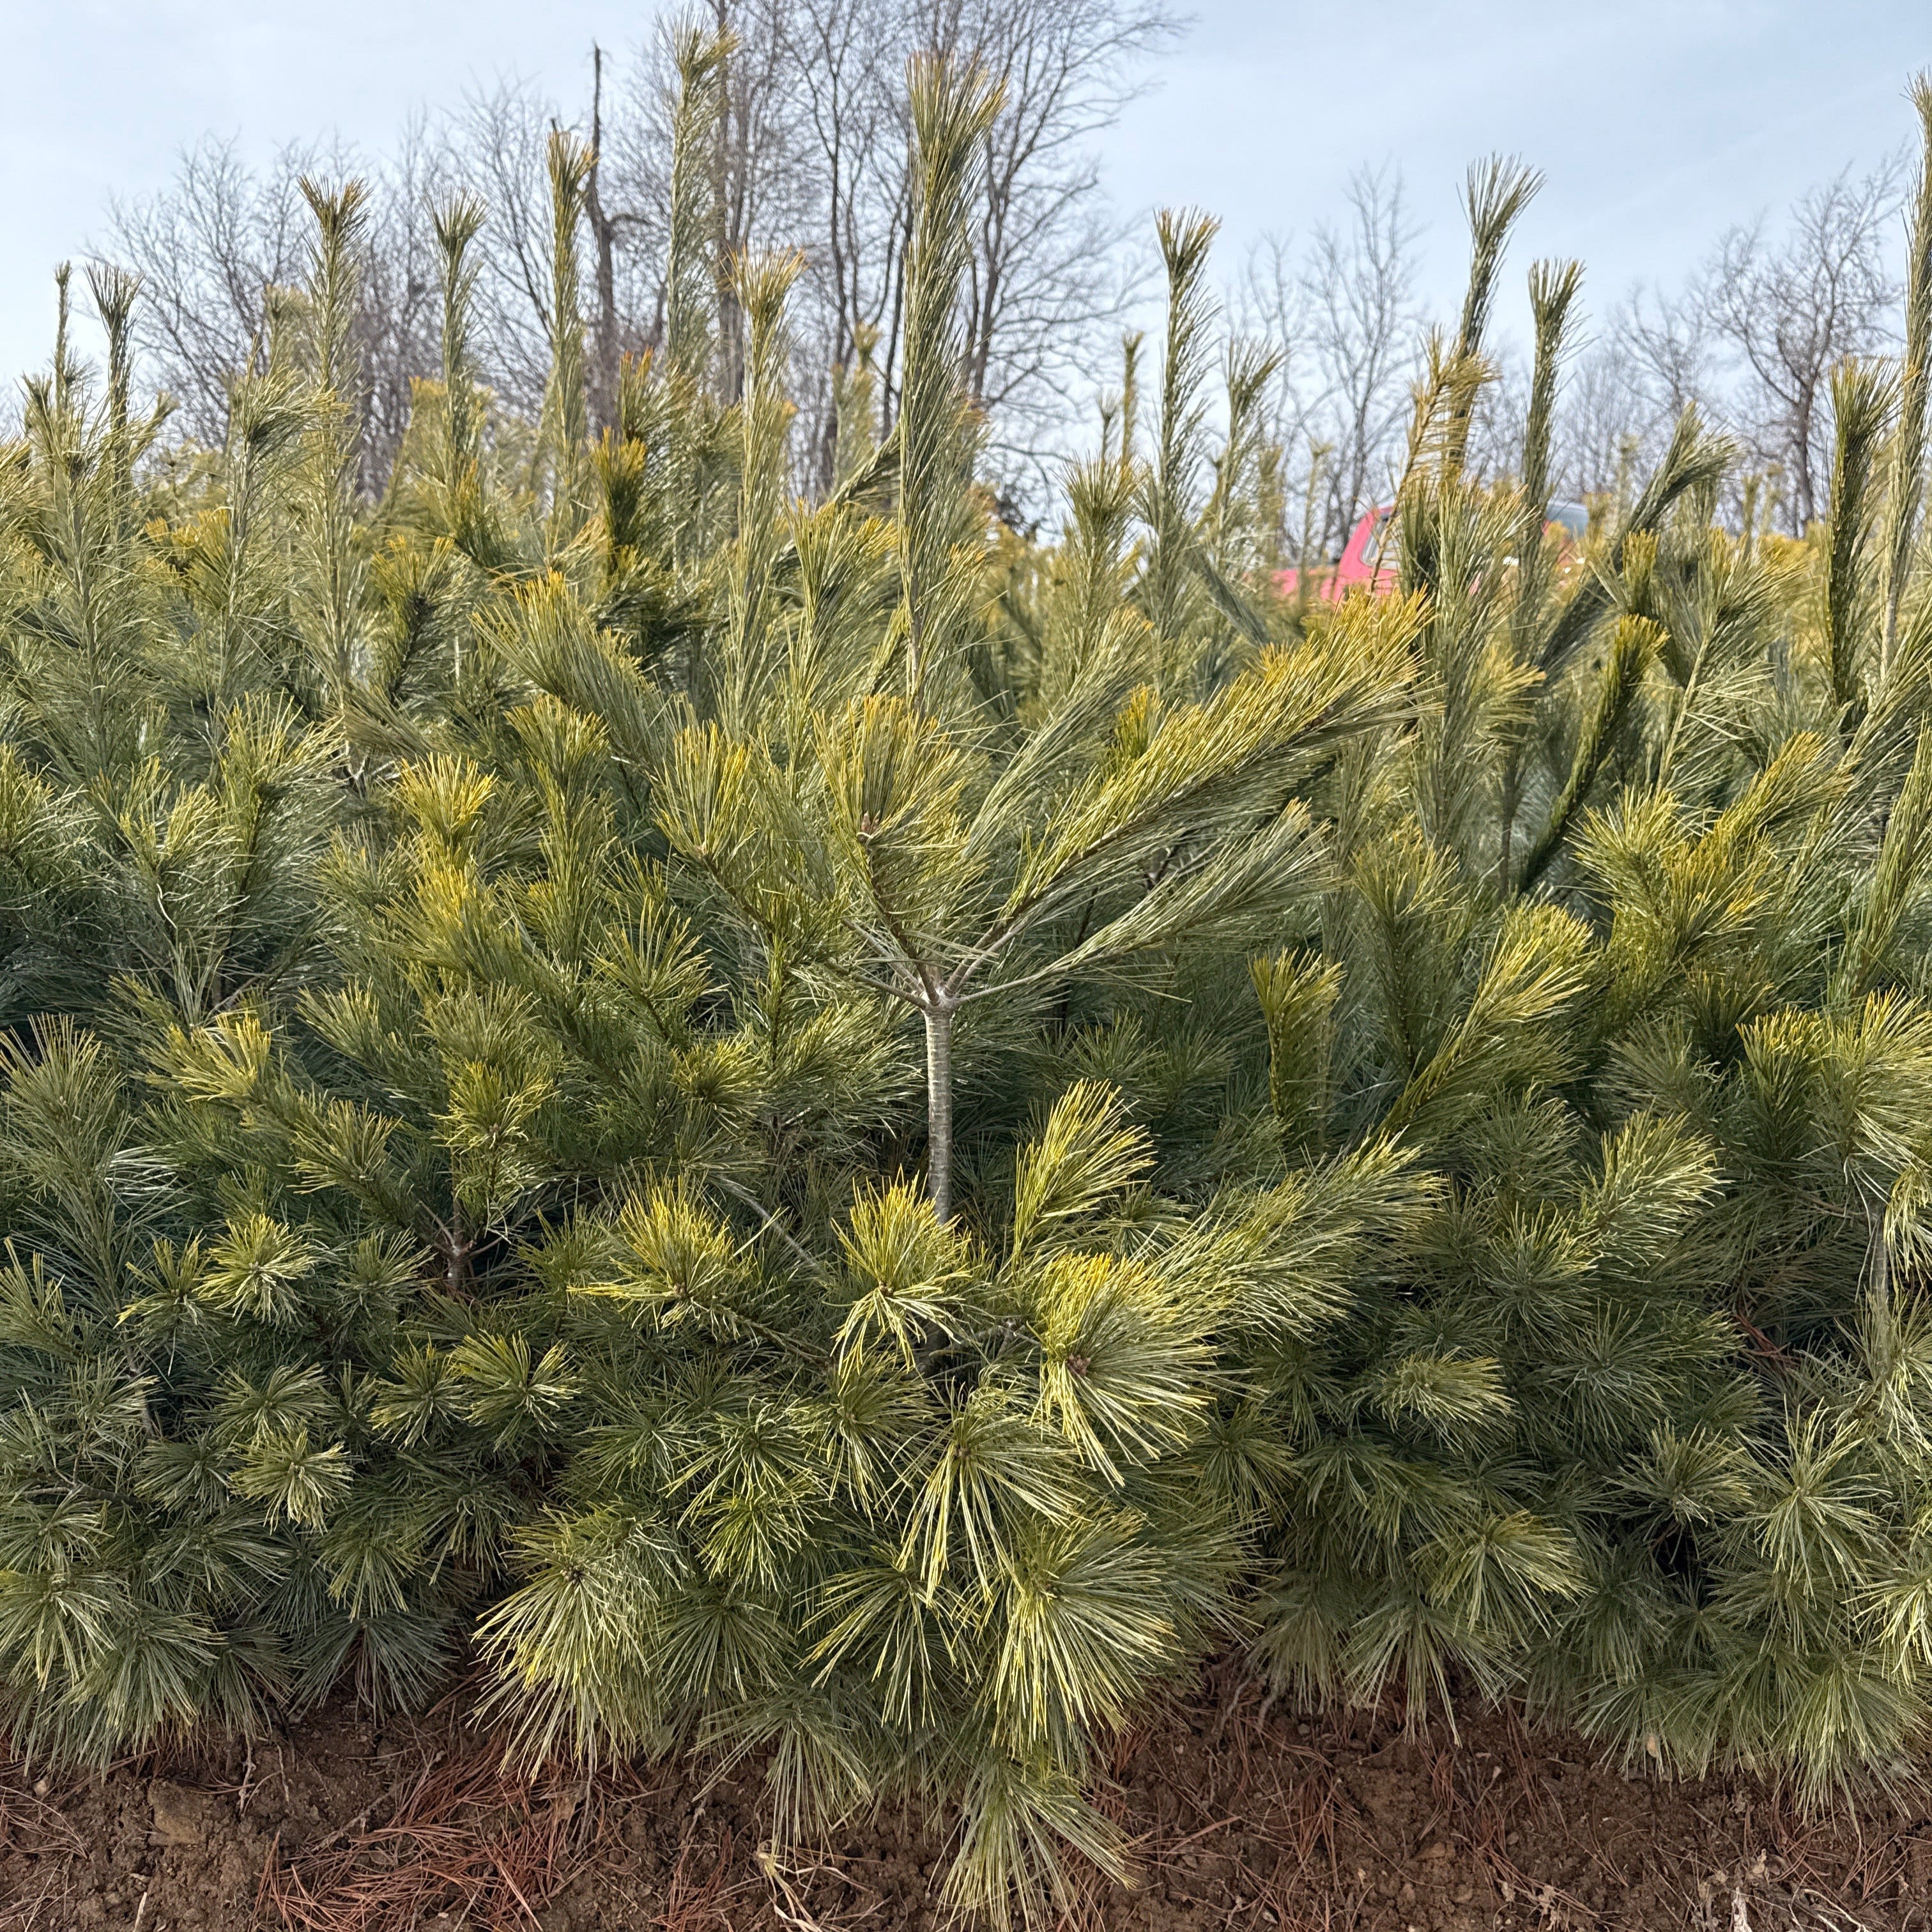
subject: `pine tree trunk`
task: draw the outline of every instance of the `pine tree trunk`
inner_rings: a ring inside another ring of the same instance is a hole
[[[928,1135],[928,1189],[939,1222],[949,1222],[952,1210],[952,1101],[951,1087],[952,1040],[955,1007],[943,998],[924,1009],[927,1057]]]

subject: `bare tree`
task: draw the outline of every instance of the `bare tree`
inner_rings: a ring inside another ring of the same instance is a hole
[[[141,276],[142,296],[135,310],[137,339],[156,386],[175,396],[187,431],[205,442],[219,442],[225,430],[230,388],[236,374],[260,364],[266,353],[268,292],[297,283],[304,274],[313,221],[299,185],[305,176],[335,183],[359,173],[373,178],[372,219],[361,273],[356,362],[363,383],[362,487],[373,490],[387,473],[407,424],[412,378],[434,368],[435,271],[425,206],[436,161],[426,124],[419,118],[406,126],[393,153],[374,170],[342,146],[288,146],[258,173],[244,164],[232,141],[211,138],[182,154],[172,188],[141,200],[111,204],[114,254]]]
[[[863,332],[880,339],[879,401],[887,426],[897,405],[896,336],[906,242],[914,213],[902,100],[904,64],[915,50],[932,49],[977,64],[1001,86],[1004,108],[987,140],[962,328],[968,388],[992,418],[993,452],[1024,465],[1068,419],[1073,392],[1087,387],[1077,349],[1120,318],[1127,291],[1122,230],[1106,207],[1094,143],[1138,89],[1145,61],[1175,30],[1174,16],[1154,0],[924,0],[908,7],[882,0],[781,0],[780,33],[794,84],[789,99],[814,197],[812,215],[802,232],[820,327],[800,340],[826,370],[850,365]],[[828,409],[812,439],[816,462],[828,474],[838,428]]]
[[[1888,269],[1886,244],[1900,200],[1901,166],[1894,160],[1856,179],[1846,171],[1801,198],[1780,239],[1768,237],[1763,220],[1724,236],[1702,283],[1702,311],[1708,331],[1733,354],[1740,380],[1736,401],[1739,428],[1750,437],[1761,458],[1784,468],[1792,528],[1800,532],[1816,518],[1830,458],[1830,372],[1846,357],[1869,353],[1882,346],[1891,332],[1899,291]]]
[[[176,398],[183,428],[205,442],[218,442],[226,430],[228,388],[236,374],[258,363],[264,353],[267,292],[299,280],[311,221],[298,181],[343,159],[308,145],[283,148],[260,175],[247,166],[233,140],[212,136],[182,154],[172,188],[149,197],[110,203],[114,252],[142,278],[142,298],[136,311],[137,339],[159,386]]]
[[[440,132],[441,166],[449,178],[462,181],[481,196],[488,212],[477,252],[478,269],[476,303],[480,359],[490,382],[509,406],[533,419],[540,409],[548,369],[551,228],[546,156],[548,134],[559,118],[554,105],[528,82],[506,77],[488,90],[472,90],[443,122]]]
[[[1068,352],[1118,323],[1128,292],[1121,274],[1124,232],[1106,208],[1094,142],[1143,87],[1145,62],[1178,31],[1174,14],[1149,0],[928,0],[920,34],[926,44],[978,64],[1000,86],[1004,106],[988,139],[965,298],[965,377],[969,394],[993,416],[1010,448],[1064,419],[1071,390],[1083,385]]]
[[[1714,341],[1707,323],[1696,284],[1674,295],[1653,284],[1637,284],[1612,313],[1599,334],[1578,353],[1563,382],[1553,437],[1552,482],[1558,494],[1574,498],[1613,494],[1636,475],[1654,467],[1683,410],[1694,404],[1712,414],[1726,414],[1729,404],[1720,392]]]
[[[1358,171],[1349,183],[1346,223],[1318,226],[1298,260],[1286,241],[1268,236],[1251,256],[1235,303],[1244,328],[1270,343],[1280,358],[1276,392],[1274,437],[1292,458],[1316,444],[1326,449],[1320,481],[1322,538],[1331,552],[1340,548],[1363,511],[1385,490],[1406,418],[1424,316],[1415,296],[1417,226],[1407,214],[1400,172],[1387,166]]]
[[[593,84],[590,135],[590,159],[586,180],[585,211],[592,240],[596,310],[593,327],[593,352],[591,367],[591,420],[599,431],[609,427],[616,418],[620,362],[620,332],[616,277],[616,240],[626,216],[608,209],[602,193],[606,135],[603,108],[604,52],[601,46],[592,45]]]
[[[1615,494],[1621,476],[1633,471],[1654,434],[1649,405],[1643,394],[1643,376],[1620,332],[1612,326],[1580,353],[1562,384],[1552,436],[1552,482],[1558,496],[1576,499]]]
[[[375,175],[369,242],[362,266],[359,358],[364,392],[362,487],[371,494],[380,489],[389,473],[409,424],[416,380],[437,369],[440,327],[439,265],[431,212],[443,176],[443,166],[428,121],[418,115],[406,124],[394,151]]]
[[[828,487],[838,440],[836,372],[878,343],[873,391],[884,428],[896,410],[896,342],[913,200],[904,93],[908,58],[929,48],[975,63],[1003,87],[1003,110],[987,138],[962,325],[965,380],[993,426],[987,445],[1022,488],[1028,461],[1052,446],[1090,384],[1082,346],[1120,318],[1130,284],[1122,229],[1106,206],[1095,142],[1138,88],[1147,59],[1176,29],[1164,0],[702,0],[706,26],[730,37],[713,182],[718,389],[735,394],[739,343],[729,264],[743,251],[796,247],[806,257],[790,329],[806,488]],[[431,372],[427,212],[437,194],[458,180],[481,193],[490,213],[477,247],[476,348],[481,372],[510,412],[536,416],[548,368],[550,235],[544,142],[565,116],[537,88],[512,77],[470,92],[450,110],[412,128],[395,154],[374,170],[367,286],[370,462],[392,458],[413,376]],[[228,145],[212,142],[189,156],[168,190],[116,211],[114,250],[146,275],[154,299],[145,343],[154,371],[189,404],[194,425],[218,434],[232,376],[258,353],[266,287],[294,279],[308,238],[297,176],[350,172],[353,156],[293,150],[257,176]],[[633,52],[620,74],[602,48],[592,50],[586,122],[596,158],[584,199],[595,288],[588,370],[595,422],[608,420],[620,356],[657,343],[664,314],[672,69],[668,26]]]
[[[782,27],[794,80],[794,104],[802,148],[810,157],[820,194],[806,244],[809,268],[804,296],[815,310],[815,326],[800,339],[815,344],[818,368],[826,374],[853,364],[862,332],[884,332],[897,296],[910,208],[904,122],[898,99],[905,46],[902,14],[888,0],[791,0]],[[814,410],[806,444],[815,487],[830,487],[839,436],[830,384],[800,386]]]
[[[1478,396],[1472,410],[1466,468],[1471,477],[1492,483],[1520,476],[1530,399],[1532,373],[1528,359],[1518,343],[1501,335],[1486,344],[1485,358],[1492,372]]]
[[[1672,424],[1688,407],[1705,405],[1710,400],[1714,349],[1709,325],[1708,299],[1697,284],[1673,297],[1659,287],[1638,284],[1612,319],[1610,332],[1629,375],[1634,398],[1656,421]]]
[[[797,246],[814,225],[820,190],[810,178],[808,152],[799,124],[788,44],[788,0],[711,0],[716,26],[736,43],[727,65],[716,199],[718,260],[724,264],[748,251]],[[734,285],[729,276],[721,276],[719,387],[727,398],[735,398],[742,386],[745,346]]]

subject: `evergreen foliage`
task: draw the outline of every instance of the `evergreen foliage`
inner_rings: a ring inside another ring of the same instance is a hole
[[[239,382],[218,451],[164,446],[131,400],[128,329],[136,291],[95,277],[110,351],[104,385],[72,361],[30,383],[22,440],[0,453],[0,1697],[28,1749],[97,1761],[204,1723],[247,1729],[345,1681],[380,1708],[418,1706],[474,1660],[486,1710],[526,1755],[699,1748],[767,1758],[784,1834],[910,1796],[954,1832],[950,1894],[963,1905],[1036,1916],[1064,1889],[1070,1854],[1125,1874],[1126,1852],[1094,1800],[1100,1747],[1210,1648],[1250,1646],[1282,1693],[1367,1702],[1499,1696],[1582,1726],[1641,1766],[1786,1767],[1820,1790],[1899,1765],[1922,1738],[1932,1694],[1932,618],[1922,556],[1924,329],[1901,375],[1849,367],[1828,524],[1802,544],[1728,533],[1714,520],[1731,458],[1692,416],[1625,508],[1607,506],[1580,556],[1545,535],[1550,423],[1575,265],[1545,265],[1520,482],[1478,487],[1466,472],[1485,325],[1531,174],[1496,164],[1472,174],[1474,267],[1460,328],[1432,351],[1399,498],[1402,594],[1284,600],[1277,464],[1256,415],[1266,365],[1237,349],[1226,360],[1228,436],[1211,449],[1210,224],[1165,218],[1169,280],[1151,458],[1137,425],[1134,345],[1098,456],[1073,470],[1060,541],[1036,546],[996,528],[975,470],[954,324],[971,171],[997,102],[977,77],[934,61],[915,67],[909,109],[922,158],[896,415],[872,422],[869,362],[844,376],[856,426],[829,500],[788,494],[784,308],[796,264],[710,260],[706,146],[730,45],[686,38],[666,348],[625,370],[614,428],[593,442],[574,256],[590,157],[560,134],[552,148],[554,369],[541,422],[520,424],[478,389],[467,346],[479,208],[441,211],[443,373],[425,387],[388,496],[353,496],[350,326],[361,200],[352,183],[310,194],[317,227],[308,285],[283,292],[261,372]]]

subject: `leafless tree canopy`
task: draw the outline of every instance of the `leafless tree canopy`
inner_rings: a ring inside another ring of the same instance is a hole
[[[1721,242],[1702,289],[1709,334],[1732,355],[1741,377],[1738,420],[1764,461],[1784,467],[1796,526],[1807,526],[1821,510],[1832,434],[1828,405],[1830,370],[1846,357],[1869,355],[1889,341],[1900,290],[1888,272],[1886,248],[1899,206],[1900,169],[1890,164],[1860,179],[1844,174],[1801,199],[1782,238],[1767,236],[1763,222],[1730,232]]]
[[[1082,348],[1117,322],[1130,288],[1122,232],[1101,190],[1094,141],[1146,79],[1148,58],[1176,30],[1162,0],[710,0],[706,23],[730,35],[714,194],[724,381],[734,381],[736,326],[724,265],[741,249],[796,248],[806,260],[794,314],[801,483],[824,487],[837,442],[833,372],[878,344],[878,394],[889,422],[896,398],[893,356],[910,208],[904,88],[908,58],[928,47],[976,61],[1003,84],[1005,106],[987,146],[962,328],[970,388],[990,416],[993,455],[1022,490],[1084,395]],[[544,145],[552,124],[572,124],[598,144],[585,237],[597,271],[587,320],[594,403],[607,407],[617,358],[657,344],[663,326],[674,36],[669,23],[620,60],[598,50],[590,98],[567,107],[508,79],[407,128],[388,154],[361,156],[338,146],[291,146],[252,170],[231,142],[211,139],[186,153],[168,189],[112,208],[110,250],[143,277],[142,345],[154,384],[177,396],[194,434],[219,436],[233,374],[265,356],[268,292],[299,279],[308,239],[300,177],[362,175],[374,189],[361,348],[367,396],[365,482],[377,485],[401,436],[411,380],[436,368],[431,206],[457,182],[476,187],[489,207],[480,259],[478,346],[489,381],[512,410],[536,412],[547,366],[550,235]]]
[[[435,368],[436,280],[427,206],[438,157],[420,122],[405,128],[393,152],[373,169],[340,145],[289,145],[259,171],[245,166],[232,142],[210,137],[183,154],[172,188],[147,200],[112,204],[113,252],[142,278],[139,327],[155,386],[176,398],[187,433],[208,442],[222,436],[233,374],[261,362],[267,353],[268,305],[272,290],[291,287],[305,274],[314,221],[298,187],[303,176],[339,177],[359,172],[374,176],[376,217],[364,265],[361,361],[365,382],[364,483],[373,488],[388,467],[408,418],[410,377]]]
[[[968,388],[987,413],[992,479],[1023,506],[1069,443],[1132,293],[1134,252],[1102,190],[1097,146],[1178,28],[1166,0],[703,0],[702,26],[729,35],[711,198],[722,384],[736,382],[737,323],[726,266],[742,250],[796,250],[804,265],[792,302],[797,482],[811,492],[830,486],[839,446],[838,371],[870,362],[873,403],[890,426],[911,205],[904,87],[908,58],[929,48],[976,62],[1000,82],[1005,104],[985,152],[960,327]],[[550,358],[550,226],[544,153],[551,128],[569,123],[596,144],[586,201],[587,348],[593,422],[608,420],[622,357],[660,346],[664,328],[675,28],[670,21],[622,56],[598,49],[586,99],[564,105],[508,79],[411,123],[380,156],[327,144],[291,146],[251,169],[231,142],[212,138],[187,152],[166,190],[112,208],[111,251],[142,277],[142,344],[153,383],[177,398],[191,434],[220,437],[232,374],[266,356],[271,292],[301,280],[310,243],[301,177],[362,176],[374,190],[363,286],[364,484],[379,489],[404,431],[412,380],[435,369],[438,306],[431,209],[459,184],[479,189],[488,205],[476,298],[478,359],[507,410],[534,419]],[[1552,480],[1568,496],[1615,491],[1659,454],[1682,410],[1694,404],[1744,441],[1788,526],[1800,531],[1823,512],[1832,369],[1896,338],[1901,165],[1893,162],[1815,188],[1786,213],[1731,230],[1682,287],[1639,286],[1600,317],[1564,371]],[[1268,234],[1249,254],[1228,303],[1238,328],[1274,370],[1257,432],[1274,451],[1286,544],[1334,555],[1365,508],[1386,499],[1400,459],[1425,320],[1418,295],[1420,233],[1396,169],[1356,172],[1340,217],[1295,239]],[[1519,445],[1528,366],[1504,327],[1491,338],[1496,374],[1472,423],[1472,463],[1501,470]]]
[[[1270,344],[1280,357],[1275,429],[1306,507],[1312,496],[1316,547],[1330,553],[1339,547],[1364,508],[1386,497],[1406,419],[1423,316],[1415,292],[1418,228],[1408,212],[1400,173],[1389,168],[1359,170],[1351,179],[1344,222],[1318,226],[1299,254],[1286,238],[1268,236],[1250,256],[1235,304],[1243,327]]]
[[[739,41],[727,82],[718,249],[798,247],[806,261],[798,301],[799,390],[808,416],[801,444],[809,482],[828,482],[837,434],[830,375],[876,340],[885,422],[896,406],[897,333],[910,206],[903,90],[907,61],[916,50],[934,49],[977,64],[1001,84],[1005,106],[987,146],[962,320],[968,386],[993,424],[993,451],[1022,482],[1040,453],[1052,448],[1084,389],[1082,352],[1121,315],[1129,290],[1124,232],[1102,192],[1094,141],[1144,82],[1148,59],[1175,32],[1174,17],[1155,0],[713,0],[716,23]],[[634,67],[629,111],[614,148],[614,197],[628,210],[644,261],[659,260],[669,151],[668,44],[661,38]]]
[[[1566,496],[1614,494],[1656,461],[1683,410],[1694,405],[1740,438],[1786,526],[1800,532],[1822,513],[1832,440],[1831,375],[1838,365],[1892,347],[1899,332],[1901,164],[1891,160],[1860,177],[1848,171],[1807,193],[1780,220],[1768,214],[1723,235],[1701,268],[1676,290],[1642,284],[1610,308],[1566,368],[1556,439],[1553,484]],[[1365,508],[1388,495],[1418,364],[1423,326],[1415,297],[1417,230],[1406,215],[1400,177],[1390,170],[1355,175],[1342,224],[1317,227],[1300,248],[1268,236],[1251,252],[1234,296],[1240,324],[1280,358],[1270,431],[1282,452],[1291,542],[1299,506],[1308,507],[1314,548],[1333,556]],[[1495,372],[1473,423],[1471,461],[1477,470],[1501,471],[1519,448],[1528,377],[1523,349],[1502,334],[1489,350]]]
[[[1693,404],[1730,430],[1750,452],[1787,528],[1800,532],[1823,512],[1831,442],[1830,374],[1846,358],[1868,356],[1893,346],[1899,329],[1901,164],[1889,160],[1862,177],[1846,172],[1805,194],[1780,221],[1766,214],[1722,236],[1703,267],[1677,290],[1640,285],[1617,307],[1573,374],[1559,448],[1559,470],[1574,494],[1610,490],[1658,454],[1678,416]]]

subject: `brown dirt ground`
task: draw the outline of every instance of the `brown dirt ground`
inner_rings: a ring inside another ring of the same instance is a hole
[[[694,1764],[516,1782],[453,1715],[380,1731],[333,1711],[251,1752],[143,1760],[91,1780],[51,1779],[16,1764],[0,1771],[0,1928],[17,1932],[924,1932],[949,1922],[932,1896],[944,1849],[890,1823],[779,1862],[770,1852],[755,1772],[714,1780]],[[1591,1932],[1901,1932],[1932,1926],[1932,1788],[1833,1818],[1806,1820],[1777,1789],[1739,1778],[1674,1784],[1620,1774],[1576,1740],[1528,1735],[1508,1712],[1418,1739],[1370,1718],[1306,1721],[1275,1708],[1232,1671],[1218,1673],[1120,1748],[1108,1802],[1139,1841],[1141,1880],[1130,1892],[1095,1883],[1070,1932],[1476,1932],[1538,1928]]]

